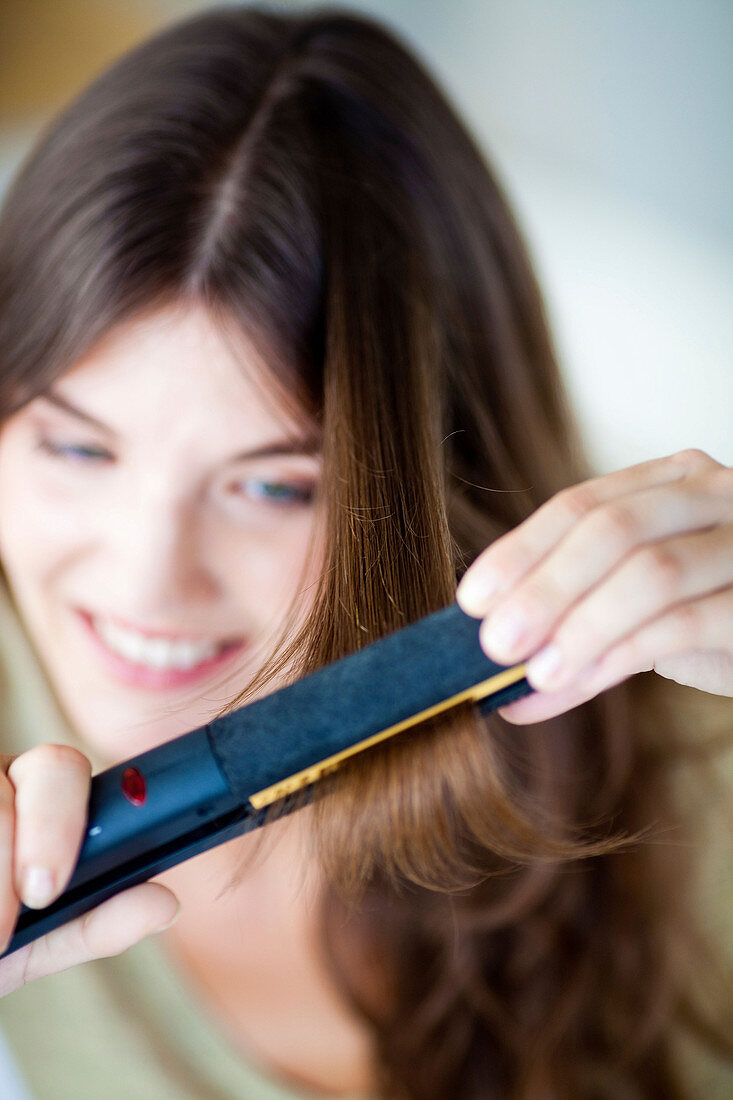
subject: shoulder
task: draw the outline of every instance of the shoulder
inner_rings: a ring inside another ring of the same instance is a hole
[[[18,754],[40,742],[57,742],[74,743],[74,739],[38,657],[0,572],[0,752]]]

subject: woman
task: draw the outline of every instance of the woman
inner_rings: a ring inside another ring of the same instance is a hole
[[[287,15],[252,8],[215,10],[163,32],[102,75],[48,131],[14,183],[0,226],[0,554],[7,580],[11,705],[4,730],[6,829],[2,935],[10,936],[19,900],[41,907],[64,888],[79,846],[90,770],[149,748],[450,602],[455,596],[480,618],[487,653],[502,662],[533,656],[529,673],[539,692],[482,721],[470,708],[358,758],[331,777],[329,796],[268,827],[264,860],[253,859],[260,837],[243,837],[160,876],[0,963],[4,991],[83,960],[115,954],[180,915],[156,942],[21,989],[3,1002],[2,1032],[37,1096],[370,1096],[421,1098],[687,1096],[698,1086],[682,1055],[680,1027],[731,1053],[724,1031],[696,1004],[686,907],[688,845],[672,802],[673,715],[695,687],[724,703],[733,692],[730,470],[696,449],[591,480],[569,416],[530,265],[504,200],[476,148],[435,84],[400,43],[373,21],[334,10]],[[530,619],[516,644],[492,631],[512,608]],[[552,675],[553,646],[565,659]]]

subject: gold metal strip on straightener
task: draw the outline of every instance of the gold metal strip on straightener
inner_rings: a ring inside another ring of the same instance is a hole
[[[320,779],[326,774],[335,770],[346,759],[386,739],[461,703],[469,701],[476,702],[517,682],[525,676],[526,663],[507,669],[477,684],[343,750],[250,796],[250,803],[258,810]]]

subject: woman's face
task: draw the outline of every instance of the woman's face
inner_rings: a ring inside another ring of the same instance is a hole
[[[302,611],[308,610],[323,557],[314,499],[321,461],[304,423],[296,424],[249,377],[266,378],[251,349],[240,339],[236,356],[202,306],[163,310],[112,331],[41,396],[24,407],[0,428],[0,557],[21,615],[67,717],[95,755],[109,763],[140,752],[210,720],[242,689],[258,666],[294,595],[303,590]],[[311,535],[314,541],[312,564],[304,573]]]

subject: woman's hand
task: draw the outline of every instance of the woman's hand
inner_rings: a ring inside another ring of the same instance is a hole
[[[0,954],[6,949],[16,922],[20,901],[33,908],[45,907],[62,893],[71,877],[84,835],[91,769],[88,759],[70,746],[41,745],[17,757],[0,756]],[[10,992],[27,982],[91,959],[120,953],[146,935],[168,926],[175,918],[179,904],[173,894],[161,885],[146,883],[114,897],[93,910],[0,960],[0,996]]]
[[[479,640],[489,658],[508,666],[528,660],[527,679],[538,692],[499,710],[506,719],[522,724],[542,721],[574,707],[637,672],[653,670],[667,678],[715,694],[733,696],[733,468],[722,465],[701,450],[691,449],[586,481],[556,494],[518,527],[490,545],[469,567],[455,594],[464,612],[483,619]]]

